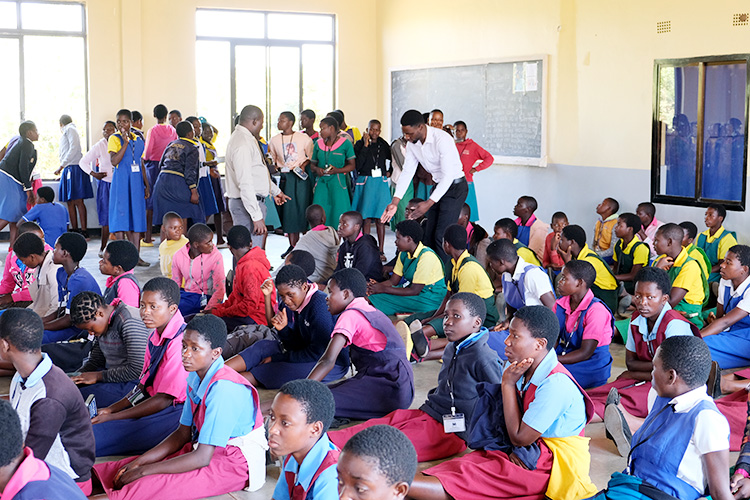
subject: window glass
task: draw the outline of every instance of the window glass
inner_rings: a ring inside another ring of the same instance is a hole
[[[267,114],[266,105],[266,48],[261,46],[244,46],[240,45],[235,48],[235,73],[236,107],[235,112],[238,116],[244,106],[251,104],[257,106]]]
[[[224,37],[247,38],[264,38],[265,34],[264,25],[264,14],[255,12],[227,10],[198,10],[196,14],[196,36]]]
[[[290,14],[282,13],[268,13],[268,38],[276,39],[291,40],[333,41],[333,16],[324,15]]]
[[[0,95],[5,96],[0,107],[0,149],[5,146],[12,137],[18,134],[18,129],[20,122],[21,110],[19,97],[20,93],[19,56],[19,43],[18,39],[10,38],[0,38],[0,54],[3,54],[3,74],[0,80]]]
[[[284,111],[291,111],[299,120],[300,104],[299,100],[300,60],[300,50],[296,47],[270,47],[269,71],[270,81],[270,113],[266,120],[268,127],[268,137],[278,134],[277,121],[280,113]]]
[[[5,29],[17,29],[17,4],[14,2],[0,1],[0,28]]]
[[[334,109],[333,95],[334,83],[334,49],[332,45],[309,44],[302,46],[303,90],[303,98],[302,109],[308,108],[316,111],[316,118],[318,122],[328,112]]]
[[[21,26],[23,29],[64,31],[79,32],[83,32],[83,6],[79,4],[31,3],[26,2],[21,2]]]
[[[196,46],[196,60],[197,110],[198,116],[203,116],[208,122],[219,130],[218,134],[213,139],[219,156],[223,156],[232,130],[231,122],[230,55],[229,50],[230,46],[229,42],[213,41],[197,41]]]

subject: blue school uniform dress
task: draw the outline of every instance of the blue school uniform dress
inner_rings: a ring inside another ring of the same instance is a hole
[[[111,232],[127,231],[146,232],[146,213],[145,190],[143,178],[141,171],[141,160],[144,150],[144,141],[138,136],[131,133],[127,148],[119,164],[113,167],[113,175],[110,193],[109,218],[109,228]],[[109,137],[108,152],[119,152],[122,146],[122,134],[118,132]]]
[[[0,193],[4,194],[0,198],[0,219],[14,223],[18,221],[26,211],[27,191],[32,190],[31,175],[37,161],[37,153],[32,142],[28,138],[17,140],[13,146],[9,148],[6,154],[0,162]]]
[[[86,500],[86,496],[70,477],[57,468],[35,457],[31,449],[27,447],[23,451],[23,459],[18,468],[5,487],[2,493],[2,498],[12,500],[28,500],[47,499]]]
[[[338,488],[338,476],[336,466],[340,451],[329,439],[327,434],[323,434],[307,454],[301,465],[299,464],[291,454],[286,457],[281,474],[279,476],[273,495],[274,500],[335,500],[339,499]]]
[[[195,222],[201,222],[205,220],[200,203],[194,204],[190,201],[191,195],[191,189],[197,188],[199,171],[199,147],[196,142],[186,138],[181,138],[169,144],[165,150],[160,163],[160,172],[155,185],[152,197],[154,201],[154,221],[161,221],[166,212],[173,211],[177,213],[183,218],[191,219]]]
[[[99,285],[91,274],[84,268],[78,267],[69,277],[64,268],[60,267],[57,272],[58,294],[60,311],[64,308],[66,314],[70,314],[70,303],[75,296],[84,291],[91,291],[101,294]],[[62,341],[76,338],[81,335],[82,330],[74,326],[71,326],[64,329],[55,331],[45,330],[42,342],[44,344]]]
[[[35,222],[40,226],[44,233],[45,242],[49,245],[54,247],[56,241],[59,236],[66,232],[69,220],[68,210],[59,203],[42,203],[34,206],[22,217],[26,221],[31,221]]]
[[[199,201],[204,217],[209,217],[219,212],[210,175],[210,168],[206,164],[206,145],[201,141],[197,141],[196,146],[199,153],[199,168],[198,185]]]
[[[750,365],[750,313],[734,324],[726,331],[705,337],[704,340],[710,349],[712,358],[723,369],[742,367]],[[740,309],[746,310],[750,296],[750,278],[746,278],[735,291],[730,280],[721,279],[720,284],[719,295],[723,300],[724,317],[737,307],[741,305]]]

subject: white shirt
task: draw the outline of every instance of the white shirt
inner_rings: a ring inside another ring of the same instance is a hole
[[[230,138],[225,154],[226,176],[226,194],[227,198],[241,199],[244,207],[253,221],[259,221],[263,219],[261,210],[256,195],[265,197],[269,195],[276,196],[281,192],[277,185],[270,180],[270,175],[257,140],[248,129],[241,125],[237,125]]]
[[[450,187],[454,180],[464,177],[464,174],[460,157],[453,138],[444,131],[433,127],[427,126],[425,142],[407,143],[402,175],[401,174],[397,183],[394,196],[400,199],[404,196],[416,172],[417,165],[421,164],[426,171],[430,173],[437,184],[433,190],[430,199],[437,203]]]
[[[79,135],[74,124],[71,123],[64,126],[62,130],[62,135],[60,141],[59,155],[60,161],[60,166],[64,167],[70,165],[76,165],[82,157],[82,153]]]
[[[725,305],[724,302],[725,291],[728,287],[730,291],[730,297],[735,298],[741,296],[746,290],[749,285],[750,287],[750,277],[748,277],[740,284],[736,290],[733,287],[731,280],[720,279],[717,300],[719,304]],[[745,312],[750,313],[750,293],[747,293],[743,299],[741,299],[737,307]]]
[[[111,183],[112,179],[113,167],[111,163],[111,157],[108,151],[108,139],[102,138],[80,159],[79,164],[80,168],[90,176],[98,160],[98,171],[106,173],[106,176],[101,180]]]
[[[552,286],[548,275],[541,268],[529,264],[519,256],[512,278],[508,272],[503,273],[502,279],[508,281],[514,280],[519,281],[524,269],[528,266],[533,266],[526,274],[523,282],[524,290],[524,304],[527,306],[540,305],[544,305],[539,298],[546,293],[552,292]]]
[[[699,412],[697,416],[692,436],[678,469],[677,477],[694,487],[698,491],[703,493],[707,485],[707,479],[702,456],[706,454],[729,449],[729,441],[730,429],[726,418],[717,410],[706,409]],[[706,384],[694,389],[672,399],[669,404],[674,404],[674,413],[684,413],[690,411],[695,405],[704,400],[714,402],[707,394]],[[653,388],[648,392],[649,413],[658,395]]]

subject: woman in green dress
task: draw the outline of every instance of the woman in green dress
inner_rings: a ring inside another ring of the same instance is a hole
[[[349,173],[355,169],[355,155],[352,143],[345,139],[339,137],[338,123],[332,116],[321,119],[320,126],[320,137],[315,141],[311,167],[317,178],[314,189],[313,204],[321,205],[324,209],[326,214],[326,224],[334,228],[338,228],[339,218],[343,213],[351,210],[351,201],[349,187]]]

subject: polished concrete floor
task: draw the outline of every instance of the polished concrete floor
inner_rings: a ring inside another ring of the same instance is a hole
[[[590,476],[598,488],[604,488],[612,472],[624,470],[625,459],[619,456],[613,443],[605,437],[603,423],[592,423],[586,427],[586,436],[590,438],[591,465]],[[417,391],[411,408],[418,408],[426,398],[428,391],[436,385],[437,375],[441,365],[436,361],[413,365]],[[238,492],[211,498],[220,499],[247,499],[258,500],[271,498],[279,473],[279,467],[270,464],[267,468],[267,482],[258,492]],[[156,245],[150,248],[144,247],[141,251],[142,258],[153,265],[147,268],[140,267],[136,268],[136,274],[142,286],[148,279],[160,275],[158,263],[158,237]],[[270,235],[266,245],[268,257],[273,267],[278,267],[283,262],[279,255],[287,249],[288,243],[286,238],[278,235]],[[89,244],[89,250],[81,265],[89,270],[99,281],[102,289],[106,278],[99,273],[97,253],[100,241],[93,238]],[[612,345],[611,352],[615,360],[612,372],[613,379],[625,369],[625,350],[623,345]],[[394,236],[389,230],[386,237],[385,252],[389,260],[395,255]],[[0,378],[0,394],[7,394],[10,378]],[[272,400],[276,391],[260,390],[262,401]],[[221,249],[225,259],[226,270],[230,268],[232,261],[231,255],[227,249]],[[0,255],[4,258],[7,253],[7,242],[1,242],[0,247]],[[730,453],[730,464],[736,461],[738,453]],[[420,464],[421,469],[427,467],[431,464]]]

